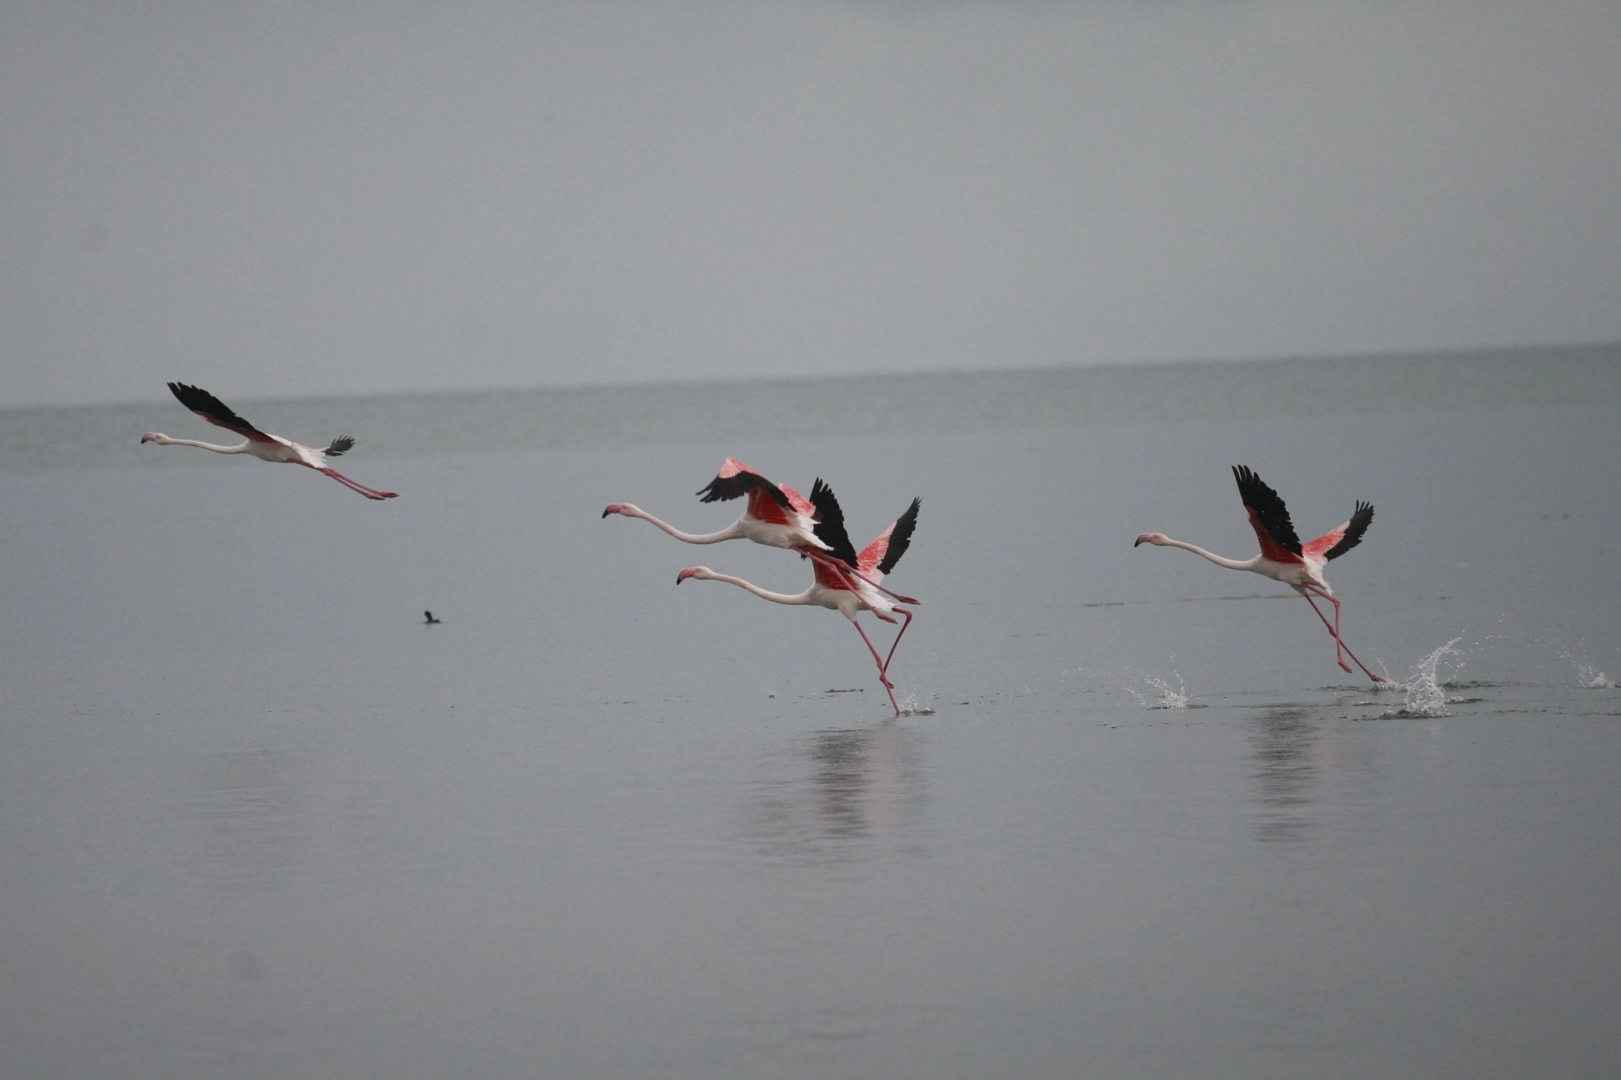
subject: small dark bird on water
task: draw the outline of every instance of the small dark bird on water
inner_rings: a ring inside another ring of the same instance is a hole
[[[425,624],[432,625],[436,625],[441,624],[442,620],[435,618],[431,611],[425,611]]]

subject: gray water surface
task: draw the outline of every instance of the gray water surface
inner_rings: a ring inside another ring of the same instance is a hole
[[[1621,579],[1621,355],[1612,349],[1552,355],[1214,366],[1134,371],[890,378],[874,413],[864,381],[287,403],[228,402],[264,428],[307,442],[354,434],[345,472],[402,497],[374,504],[309,471],[136,443],[144,430],[212,440],[221,435],[175,404],[0,412],[0,918],[0,1075],[22,1077],[1121,1077],[1614,1076],[1621,1068],[1621,787]],[[630,500],[694,532],[722,528],[736,513],[693,497],[729,454],[805,491],[817,475],[836,486],[858,545],[921,494],[920,528],[890,583],[923,601],[891,671],[910,714],[893,719],[865,647],[836,612],[769,605],[724,583],[674,580],[699,563],[793,593],[810,575],[792,554],[740,543],[693,548],[601,507]],[[1379,691],[1334,667],[1332,642],[1301,599],[1266,580],[1130,541],[1154,529],[1242,559],[1255,547],[1227,467],[1242,461],[1278,488],[1306,537],[1339,524],[1359,497],[1377,506],[1366,541],[1330,567],[1351,647],[1397,685]],[[601,416],[657,417],[661,391],[683,417],[604,435]],[[438,451],[411,436],[426,413],[451,436]]]

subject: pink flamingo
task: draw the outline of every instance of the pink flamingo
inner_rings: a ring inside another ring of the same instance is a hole
[[[727,501],[747,496],[745,508],[737,520],[721,531],[703,534],[687,533],[630,503],[610,503],[602,513],[603,519],[613,514],[644,519],[678,540],[692,544],[710,544],[745,538],[763,545],[794,550],[834,572],[848,577],[849,569],[828,556],[829,546],[817,534],[818,505],[816,495],[826,487],[818,479],[809,500],[788,485],[777,485],[737,459],[726,458],[719,474],[697,493],[704,503]],[[890,593],[880,588],[899,603],[919,603],[915,599]]]
[[[243,435],[246,442],[229,446],[185,439],[176,439],[159,432],[147,432],[141,439],[142,443],[152,442],[162,445],[180,445],[197,447],[223,454],[247,454],[269,462],[298,464],[321,472],[370,499],[379,500],[398,497],[396,493],[380,491],[359,484],[326,464],[326,459],[339,457],[354,446],[354,439],[342,435],[324,448],[310,447],[261,431],[239,416],[210,393],[197,387],[171,381],[168,386],[180,403],[210,423]]]
[[[887,671],[897,645],[911,622],[913,613],[880,595],[879,584],[909,547],[921,501],[915,497],[906,511],[857,555],[845,532],[842,513],[830,489],[818,481],[812,495],[823,516],[818,528],[844,572],[829,561],[813,560],[814,581],[808,589],[795,595],[768,591],[742,578],[720,573],[703,566],[685,568],[678,574],[677,585],[690,578],[730,582],[766,600],[785,605],[820,606],[840,611],[856,628],[873,657],[896,715],[901,715]],[[865,609],[886,622],[895,623],[897,613],[905,619],[887,656],[881,657],[856,616]]]
[[[1299,541],[1284,501],[1250,469],[1241,465],[1232,468],[1250,522],[1260,543],[1261,554],[1243,561],[1224,558],[1189,543],[1169,538],[1160,532],[1139,534],[1133,546],[1149,543],[1186,549],[1220,566],[1254,572],[1288,585],[1305,597],[1336,641],[1336,662],[1346,673],[1353,670],[1340,653],[1350,656],[1375,683],[1388,681],[1383,676],[1372,673],[1345,644],[1340,634],[1341,604],[1321,575],[1328,562],[1358,546],[1373,516],[1373,505],[1357,500],[1351,519],[1306,545]],[[1332,603],[1336,615],[1331,624],[1313,599],[1314,595]]]

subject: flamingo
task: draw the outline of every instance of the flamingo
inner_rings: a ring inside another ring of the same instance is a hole
[[[1347,521],[1309,543],[1300,543],[1284,501],[1247,466],[1237,465],[1232,469],[1242,500],[1262,551],[1249,561],[1223,558],[1192,544],[1155,532],[1138,535],[1133,547],[1146,543],[1183,548],[1220,566],[1254,572],[1288,585],[1305,597],[1336,641],[1336,662],[1347,673],[1353,670],[1340,653],[1348,655],[1375,684],[1389,681],[1369,670],[1344,643],[1340,633],[1341,604],[1321,575],[1328,562],[1358,546],[1373,517],[1373,505],[1357,500],[1352,516]],[[1330,601],[1336,614],[1331,624],[1312,596]]]
[[[435,617],[430,610],[424,612],[425,617],[424,624],[427,625],[439,625],[443,621]]]
[[[730,582],[768,601],[786,605],[821,606],[841,612],[857,630],[872,655],[896,715],[901,714],[887,670],[896,647],[911,622],[913,613],[882,596],[878,587],[884,575],[890,572],[909,547],[921,501],[916,497],[905,512],[857,555],[845,532],[842,513],[830,489],[818,480],[811,499],[824,514],[818,528],[843,572],[829,560],[813,560],[814,583],[802,593],[786,594],[766,590],[740,577],[716,572],[705,566],[690,567],[678,572],[677,585],[690,578]],[[887,656],[881,658],[856,616],[862,611],[870,611],[881,620],[895,624],[897,613],[905,619]]]
[[[813,498],[807,499],[789,485],[777,485],[737,459],[726,458],[718,475],[697,493],[705,504],[748,496],[743,513],[727,528],[708,534],[689,534],[630,503],[611,503],[602,512],[603,519],[613,514],[644,519],[678,540],[692,544],[709,544],[745,538],[763,545],[794,550],[828,567],[833,572],[848,576],[849,570],[828,557],[829,546],[816,533],[818,506],[814,498],[817,487],[813,486]],[[899,602],[917,604],[917,600],[880,589]]]
[[[342,435],[324,448],[315,448],[262,432],[202,388],[170,381],[168,387],[180,403],[210,423],[245,436],[245,442],[228,446],[186,439],[176,439],[160,432],[147,432],[141,439],[142,444],[152,442],[162,445],[195,446],[221,454],[247,454],[269,462],[299,464],[322,473],[370,499],[379,500],[398,497],[396,493],[380,491],[361,485],[326,464],[326,459],[339,457],[353,447],[354,439]]]

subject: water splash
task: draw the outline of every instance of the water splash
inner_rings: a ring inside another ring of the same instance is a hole
[[[1562,652],[1561,656],[1571,665],[1580,687],[1588,689],[1611,689],[1615,687],[1615,681],[1609,678],[1586,658],[1585,648],[1579,657],[1569,652]]]
[[[1439,674],[1439,667],[1443,657],[1452,656],[1456,666],[1462,654],[1454,648],[1462,638],[1457,636],[1420,661],[1404,684],[1400,684],[1405,693],[1404,707],[1385,715],[1397,718],[1433,718],[1451,715],[1446,711],[1447,697],[1445,691],[1446,679]]]
[[[1375,662],[1384,678],[1384,682],[1377,682],[1372,685],[1371,691],[1375,693],[1386,692],[1405,689],[1402,683],[1392,677],[1383,660],[1376,660]]]
[[[935,708],[921,699],[916,693],[900,691],[897,694],[897,703],[900,707],[900,716],[933,716],[936,712]]]
[[[1152,703],[1147,695],[1129,682],[1123,688],[1135,697],[1141,706],[1147,709],[1186,709],[1190,707],[1188,695],[1179,673],[1173,671],[1172,675],[1177,682],[1174,689],[1168,680],[1152,675],[1135,674],[1130,677],[1134,680],[1140,680],[1152,692],[1158,692]]]
[[[1578,666],[1577,674],[1581,687],[1589,689],[1613,689],[1616,685],[1614,680],[1607,678],[1602,671],[1597,671],[1592,664],[1584,663]]]

